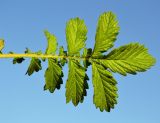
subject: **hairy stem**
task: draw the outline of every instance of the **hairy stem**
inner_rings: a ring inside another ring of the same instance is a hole
[[[74,59],[85,60],[86,58],[85,57],[71,56],[66,56],[54,55],[40,54],[0,54],[0,58],[17,58],[21,57],[28,58],[34,58],[32,57],[37,58],[62,58],[60,59],[64,58],[69,59]]]

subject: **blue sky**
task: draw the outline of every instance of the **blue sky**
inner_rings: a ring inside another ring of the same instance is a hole
[[[71,103],[67,104],[65,102],[65,83],[67,78],[68,70],[67,66],[64,67],[64,83],[61,89],[53,94],[43,91],[44,79],[44,70],[47,68],[46,63],[43,63],[43,70],[29,77],[25,75],[29,61],[28,59],[22,65],[12,65],[12,59],[0,59],[0,123],[35,123],[54,122],[65,123],[63,122],[72,123],[86,123],[90,122],[95,123],[152,123],[160,123],[159,113],[160,115],[160,88],[160,81],[159,74],[160,64],[159,62],[160,58],[159,54],[160,40],[160,36],[159,32],[160,26],[159,21],[160,23],[160,1],[158,0],[13,0],[15,1],[7,0],[0,0],[0,38],[4,38],[6,45],[4,51],[5,52],[13,51],[17,53],[22,53],[25,49],[27,47],[34,51],[40,50],[45,51],[46,45],[46,40],[43,33],[43,30],[47,29],[56,35],[60,46],[63,45],[66,49],[65,32],[65,25],[67,20],[77,16],[85,20],[85,22],[88,28],[88,34],[87,47],[93,47],[96,27],[98,16],[105,11],[111,11],[116,14],[121,28],[117,41],[115,43],[115,47],[126,44],[130,42],[138,42],[145,45],[149,50],[149,51],[157,60],[156,65],[146,72],[137,74],[136,76],[132,75],[124,77],[114,73],[114,76],[118,82],[119,93],[118,103],[115,108],[109,113],[105,112],[101,113],[93,104],[92,95],[93,97],[93,90],[91,78],[91,68],[89,68],[88,73],[90,77],[88,95],[85,99],[83,104],[78,105],[78,107],[74,107]]]

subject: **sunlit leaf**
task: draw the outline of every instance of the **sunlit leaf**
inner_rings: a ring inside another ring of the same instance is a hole
[[[94,96],[93,101],[96,107],[100,109],[100,111],[104,111],[105,110],[109,112],[110,112],[111,107],[112,108],[114,108],[114,104],[117,104],[117,102],[116,98],[118,97],[117,93],[117,89],[116,85],[117,83],[115,79],[113,78],[111,73],[107,70],[105,70],[105,68],[103,66],[96,63],[92,62],[92,68],[93,80],[94,92]]]
[[[62,78],[63,76],[62,68],[61,67],[56,61],[57,60],[52,59],[48,59],[48,67],[45,72],[45,83],[44,90],[48,90],[52,93],[54,92],[56,88],[59,89],[60,89],[60,86],[63,82]]]
[[[79,54],[79,51],[85,46],[85,42],[87,38],[86,36],[87,34],[87,28],[83,20],[82,20],[78,18],[73,18],[75,19],[71,19],[67,22],[66,29],[66,37],[68,48],[68,54],[71,55]]]
[[[58,44],[55,36],[46,30],[45,32],[44,30],[45,35],[47,39],[48,44],[45,54],[55,54],[56,52],[57,46]]]
[[[86,73],[85,72],[85,68],[81,66],[79,62],[76,60],[70,60],[68,64],[69,64],[69,70],[68,77],[66,85],[66,101],[67,103],[71,101],[72,99],[72,103],[76,106],[77,106],[79,102],[83,102],[84,98],[87,94],[86,88],[87,90],[88,88],[87,80],[89,79]]]
[[[106,51],[114,46],[114,43],[118,34],[119,30],[118,21],[116,20],[116,16],[111,12],[105,12],[101,15],[100,16],[98,22],[96,34],[95,40],[95,44],[93,52],[92,57],[96,57],[101,55],[101,53],[106,52]]]
[[[123,75],[127,75],[127,73],[134,74],[136,74],[136,72],[141,72],[145,71],[155,64],[155,59],[148,53],[148,49],[138,43],[130,43],[132,44],[125,45],[115,49],[108,54],[105,58],[104,60],[100,60],[101,63],[107,68],[108,68],[114,72],[117,72]]]

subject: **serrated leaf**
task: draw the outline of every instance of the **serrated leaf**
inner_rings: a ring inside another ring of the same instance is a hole
[[[81,49],[85,46],[85,42],[87,38],[86,36],[87,34],[87,28],[83,20],[82,20],[78,18],[73,18],[75,19],[71,19],[67,22],[66,29],[66,37],[68,48],[68,53],[69,55],[73,55],[74,53],[74,55],[78,54]]]
[[[32,57],[30,61],[30,63],[26,73],[27,74],[30,76],[31,75],[35,72],[37,72],[42,69],[41,64],[41,60],[38,58],[36,58]],[[26,48],[25,53],[26,54],[35,54],[39,55],[42,54],[42,51],[39,51],[35,52],[35,53],[30,50],[31,49]]]
[[[95,40],[95,44],[92,56],[95,57],[99,56],[102,54],[100,53],[106,52],[106,51],[114,46],[114,44],[113,44],[115,41],[119,31],[118,21],[116,20],[116,16],[111,12],[104,12],[99,18],[97,27]]]
[[[54,59],[48,59],[48,67],[45,72],[45,83],[44,90],[48,90],[52,93],[54,92],[56,88],[59,89],[60,89],[60,85],[63,83],[63,79],[62,81],[63,74],[62,69],[58,62]]]
[[[84,99],[84,96],[88,95],[87,94],[86,88],[87,90],[88,88],[87,80],[89,79],[85,72],[85,68],[82,67],[80,63],[76,60],[70,60],[68,64],[69,64],[69,72],[67,81],[66,86],[66,101],[67,103],[71,101],[72,99],[72,103],[76,106],[81,102],[82,103]]]
[[[37,72],[42,69],[41,65],[41,61],[37,58],[32,58],[30,62],[30,64],[26,73],[27,74],[30,76],[31,75],[35,72]]]
[[[116,80],[112,77],[112,74],[101,65],[94,62],[92,62],[92,70],[93,80],[94,92],[93,103],[95,104],[96,108],[99,108],[101,112],[102,111],[106,110],[106,111],[110,112],[110,109],[115,107],[113,106],[118,103],[117,102],[116,98],[118,97],[117,93],[117,89],[116,84],[117,84]]]
[[[48,44],[45,54],[55,54],[56,52],[57,46],[58,44],[55,36],[46,30],[45,32],[44,30],[45,35],[47,39]]]
[[[148,53],[148,49],[138,43],[130,43],[132,44],[125,45],[115,49],[108,54],[105,58],[105,60],[101,60],[100,62],[107,68],[108,68],[114,72],[117,72],[123,75],[127,75],[127,73],[134,74],[136,74],[136,72],[141,72],[145,71],[155,64],[155,59]]]
[[[59,56],[67,56],[67,52],[65,51],[64,50],[63,46],[59,47]],[[62,66],[66,65],[64,64],[67,63],[67,59],[66,58],[62,58],[61,57],[60,62]]]

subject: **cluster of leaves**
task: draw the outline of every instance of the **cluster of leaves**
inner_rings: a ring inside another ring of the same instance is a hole
[[[45,83],[44,90],[49,90],[52,94],[56,89],[60,89],[60,87],[63,82],[62,78],[63,76],[62,67],[68,62],[69,71],[67,80],[66,85],[66,101],[67,103],[71,101],[76,107],[80,102],[82,103],[87,93],[88,86],[87,81],[89,78],[85,72],[90,64],[92,67],[92,76],[94,91],[93,102],[97,108],[101,111],[105,110],[109,112],[114,106],[117,102],[117,97],[118,97],[116,84],[117,84],[116,80],[112,77],[112,72],[116,72],[121,74],[125,76],[129,73],[130,74],[135,74],[138,72],[142,72],[150,68],[155,63],[155,59],[149,54],[147,49],[142,45],[138,43],[132,43],[113,49],[110,53],[106,54],[107,51],[114,46],[114,43],[119,32],[119,28],[117,20],[115,15],[111,12],[105,12],[100,15],[98,22],[95,39],[95,45],[93,50],[90,48],[86,48],[85,42],[87,39],[87,28],[84,21],[79,18],[74,18],[69,20],[66,25],[66,38],[68,51],[64,51],[62,45],[59,49],[59,55],[56,54],[58,44],[55,36],[47,31],[44,32],[48,42],[48,46],[44,55],[60,56],[56,58],[47,58],[43,59],[37,58],[31,58],[30,64],[26,73],[26,74],[30,75],[42,69],[41,65],[41,61],[48,60],[48,67],[45,72]],[[17,57],[19,58],[14,58],[13,63],[21,63],[25,59],[21,57]],[[24,52],[27,54],[43,54],[39,51],[34,53],[28,49]]]

